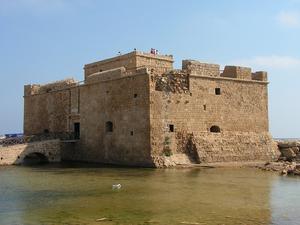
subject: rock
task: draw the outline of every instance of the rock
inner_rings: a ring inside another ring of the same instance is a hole
[[[285,148],[296,147],[298,146],[298,142],[294,141],[278,141],[277,144],[279,148]]]
[[[293,147],[291,148],[296,155],[299,153],[299,147]]]
[[[288,174],[287,170],[283,169],[285,170],[282,170],[281,174],[283,175],[287,175]]]
[[[283,157],[287,157],[285,158],[289,161],[294,159],[295,157],[296,159],[296,155],[292,148],[282,148],[281,150],[280,148],[281,156]]]
[[[298,175],[299,177],[300,173],[300,170],[297,170],[297,169],[293,171],[293,175]]]

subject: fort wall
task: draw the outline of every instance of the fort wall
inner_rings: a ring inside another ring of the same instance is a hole
[[[130,165],[134,165],[153,166],[150,156],[150,132],[149,109],[149,75],[146,69],[143,69],[134,74],[127,76],[120,74],[113,79],[105,80],[88,78],[86,84],[80,87],[80,102],[90,104],[81,104],[81,134],[80,143],[82,151],[77,156],[77,160]],[[113,70],[107,73],[114,73]]]
[[[76,89],[76,81],[72,79],[69,79],[61,81],[52,83],[44,85],[26,85],[24,89],[24,134],[29,135],[45,133],[60,133],[69,132],[69,116],[71,113],[71,106],[73,102],[74,106],[72,109],[74,112],[78,110],[77,94],[75,90],[71,92],[71,88]],[[71,96],[73,96],[73,101],[71,100]]]
[[[227,69],[226,77],[218,76],[217,70],[218,66],[200,63],[193,61],[184,61],[183,66],[183,71],[175,74],[170,73],[162,76],[158,76],[152,85],[150,97],[151,149],[156,164],[161,165],[165,163],[172,163],[168,158],[170,155],[182,153],[188,155],[192,162],[226,162],[237,161],[270,160],[278,156],[274,143],[269,133],[268,120],[268,105],[267,82],[263,81],[252,80],[251,70],[240,68],[231,70],[235,73],[231,76]],[[165,80],[163,88],[159,84],[161,80]]]

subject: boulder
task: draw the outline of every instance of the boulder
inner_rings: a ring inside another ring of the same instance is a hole
[[[298,147],[300,143],[296,141],[278,141],[277,143],[279,148],[285,148]]]
[[[281,150],[280,148],[281,156],[286,158],[288,161],[292,160],[296,158],[296,154],[293,150],[293,148],[282,148]]]

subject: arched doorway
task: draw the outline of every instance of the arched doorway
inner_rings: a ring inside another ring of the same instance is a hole
[[[48,158],[44,155],[44,154],[36,152],[32,152],[34,153],[30,153],[24,157],[22,164],[27,165],[29,165],[44,164],[49,162]]]
[[[215,133],[220,133],[221,131],[220,127],[218,126],[214,126],[216,125],[212,126],[210,129],[210,132]]]

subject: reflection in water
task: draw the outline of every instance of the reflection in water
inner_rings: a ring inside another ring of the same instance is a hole
[[[281,208],[282,187],[292,182],[297,183],[289,185],[299,187],[299,180],[292,180],[288,178],[280,179],[274,174],[252,169],[151,169],[84,167],[77,167],[72,165],[58,166],[47,166],[35,167],[0,167],[0,224],[48,225],[57,224],[162,224],[192,224],[271,224],[271,220],[275,225],[280,218]],[[118,190],[112,190],[112,184],[122,184],[122,188]],[[104,217],[112,221],[96,222],[96,220]],[[299,211],[300,207],[299,205],[294,209]],[[270,194],[272,201],[270,206]],[[295,218],[287,215],[291,219]]]

